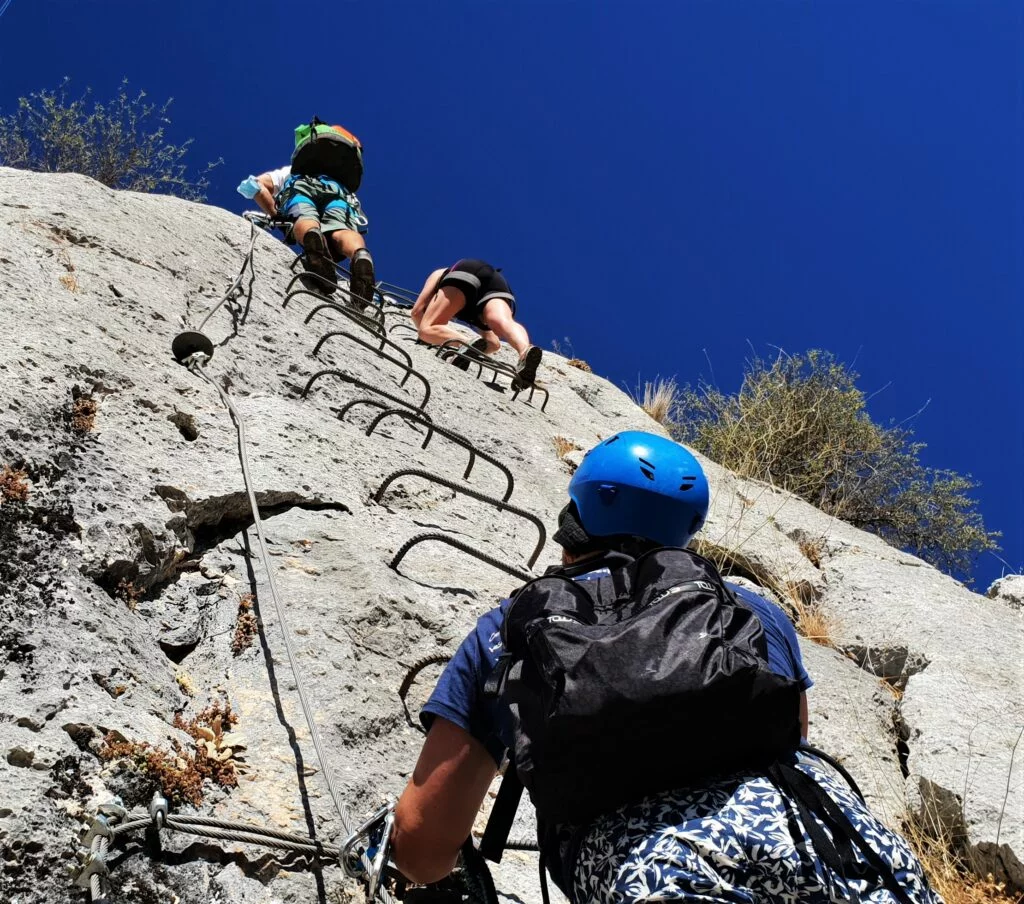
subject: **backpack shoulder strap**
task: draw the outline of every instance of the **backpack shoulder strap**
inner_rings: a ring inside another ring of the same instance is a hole
[[[500,862],[524,790],[513,763],[509,762],[503,777],[480,843],[479,852],[483,857],[496,863]]]

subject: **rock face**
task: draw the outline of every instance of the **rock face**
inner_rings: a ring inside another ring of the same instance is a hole
[[[1024,609],[1024,575],[1008,575],[995,581],[989,588],[986,595],[990,598],[1004,602],[1012,608],[1019,610]]]
[[[211,745],[243,768],[233,789],[206,780],[200,812],[338,841],[342,831],[302,716],[248,508],[234,425],[213,386],[174,362],[169,343],[184,326],[196,327],[234,279],[249,245],[250,225],[225,211],[163,197],[116,193],[78,175],[44,176],[0,168],[0,295],[7,328],[0,336],[0,493],[0,854],[0,899],[20,904],[81,900],[69,879],[81,830],[99,804],[119,794],[128,806],[145,805],[153,789],[154,762],[136,770],[99,755],[115,744],[148,743],[180,767],[197,740],[184,729],[211,702],[228,701],[239,722]],[[416,545],[394,571],[390,558],[413,535],[442,532],[524,571],[539,535],[531,522],[416,476],[399,477],[377,502],[373,495],[388,474],[412,467],[460,482],[470,457],[466,449],[409,421],[393,416],[365,435],[379,408],[343,405],[375,394],[336,377],[309,378],[328,367],[418,406],[423,383],[356,342],[369,336],[331,309],[306,318],[318,300],[301,294],[282,307],[293,255],[270,236],[256,235],[252,286],[215,313],[205,328],[217,349],[206,373],[232,397],[247,430],[246,450],[293,648],[332,767],[352,812],[366,812],[400,791],[415,761],[422,735],[408,721],[396,691],[409,666],[425,655],[453,651],[475,619],[518,583],[512,576],[438,540]],[[1024,727],[1021,619],[1006,604],[979,596],[919,561],[768,486],[740,479],[707,461],[714,496],[703,547],[730,573],[826,618],[836,652],[807,642],[803,647],[816,687],[811,693],[811,740],[843,759],[880,813],[897,824],[910,810],[953,836],[979,869],[1024,888],[1024,754],[1014,757]],[[485,495],[504,495],[506,466],[515,482],[511,502],[553,525],[580,449],[620,429],[660,429],[617,388],[549,353],[538,375],[551,399],[512,399],[504,377],[497,386],[459,372],[408,341],[405,312],[387,308],[389,332],[432,388],[426,412],[479,450],[467,483]],[[357,900],[360,892],[335,866],[316,871],[293,855],[164,832],[162,851],[138,842],[120,847],[111,878],[118,902],[292,902]],[[494,876],[507,900],[539,901],[535,854],[509,852]],[[415,715],[441,667],[432,665],[414,682],[406,703]],[[546,540],[536,570],[556,560],[558,548]],[[530,829],[525,811],[516,835]]]

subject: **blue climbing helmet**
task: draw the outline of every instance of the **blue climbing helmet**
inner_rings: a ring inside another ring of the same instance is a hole
[[[685,547],[705,522],[709,501],[709,486],[701,465],[687,449],[670,439],[643,431],[623,431],[598,444],[587,453],[569,485],[569,495],[577,508],[583,528],[593,537],[629,535],[646,539],[664,546]]]

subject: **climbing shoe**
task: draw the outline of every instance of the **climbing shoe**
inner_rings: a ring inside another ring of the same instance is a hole
[[[311,290],[326,295],[333,293],[337,285],[337,272],[329,251],[325,237],[318,229],[310,229],[303,238],[303,265],[306,271],[322,278],[320,279],[303,279],[303,284]]]
[[[516,375],[512,384],[513,389],[520,390],[534,385],[537,370],[542,358],[542,350],[536,346],[530,346],[515,366]]]
[[[461,346],[458,351],[462,352],[462,355],[451,355],[451,364],[461,370],[468,371],[473,359],[483,359],[486,355],[487,342],[485,338],[481,338],[468,345]]]
[[[364,308],[372,304],[375,287],[375,275],[372,257],[367,249],[361,248],[354,253],[351,260],[351,271],[350,290],[353,304]]]

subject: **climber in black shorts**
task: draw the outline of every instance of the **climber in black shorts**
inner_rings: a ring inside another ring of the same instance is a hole
[[[475,259],[461,259],[450,267],[436,270],[429,275],[411,311],[412,320],[417,326],[419,339],[429,344],[438,345],[450,340],[462,341],[464,337],[447,325],[455,317],[470,324],[481,333],[481,337],[469,346],[474,354],[493,354],[499,350],[501,338],[506,341],[519,353],[516,386],[532,386],[542,355],[541,349],[531,344],[526,330],[515,320],[516,302],[508,283],[500,271],[484,261]],[[456,357],[452,362],[468,368],[468,361]]]

